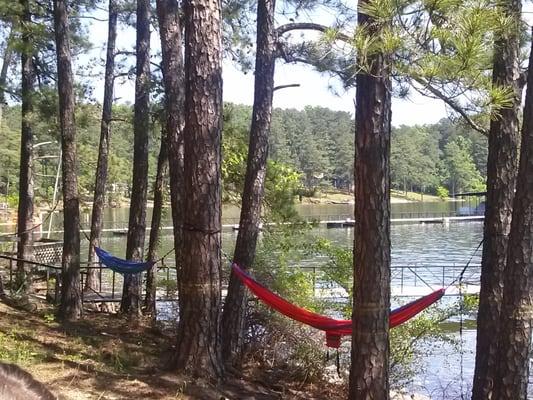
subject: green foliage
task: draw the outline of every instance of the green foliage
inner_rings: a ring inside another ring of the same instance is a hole
[[[273,160],[291,165],[298,171],[302,172],[303,184],[308,188],[318,187],[322,183],[332,184],[337,187],[348,188],[353,181],[354,142],[353,138],[354,126],[350,113],[334,111],[325,108],[307,106],[303,111],[274,109],[272,120],[272,129],[270,145],[270,155]]]
[[[250,356],[256,360],[262,358],[279,371],[284,371],[286,378],[301,382],[317,382],[323,377],[325,358],[323,347],[324,338],[321,333],[287,318],[258,302],[254,307],[248,318],[250,336],[248,339]],[[286,299],[312,311],[323,312],[323,304],[314,297],[314,283],[312,271],[291,267],[307,256],[301,250],[309,240],[309,230],[305,224],[296,228],[285,226],[275,229],[265,230],[256,255],[253,274],[261,282]]]
[[[249,107],[230,104],[226,104],[224,117],[223,154],[222,170],[223,190],[223,201],[239,204],[244,186],[248,149],[248,141],[250,121],[251,116]],[[268,219],[282,221],[295,218],[297,213],[294,207],[294,195],[300,185],[301,175],[289,165],[272,160],[268,160],[265,184],[265,191],[264,204],[266,208],[264,212]]]
[[[467,295],[463,295],[463,307],[466,311],[470,311],[477,310],[479,307],[479,295],[477,294],[465,294]]]
[[[317,239],[310,247],[309,249],[312,253],[323,256],[327,259],[320,269],[320,279],[329,282],[333,282],[343,288],[348,294],[350,299],[352,297],[353,289],[353,258],[352,251],[348,249],[334,245],[332,242],[326,239]]]
[[[268,208],[265,211],[268,220],[279,221],[286,221],[298,219],[298,214],[294,206],[294,196],[301,184],[301,174],[288,165],[269,160],[267,166],[267,172],[265,186],[265,195],[264,202]]]
[[[309,240],[307,224],[299,227],[283,226],[265,230],[257,251],[254,264],[254,273],[258,280],[264,283],[270,288],[282,296],[290,299],[302,307],[314,310],[321,310],[321,305],[314,297],[313,275],[312,270],[304,270],[291,266],[304,258],[305,254],[301,251]]]
[[[449,190],[442,186],[438,186],[436,190],[436,194],[440,199],[445,200],[449,197]]]
[[[478,0],[458,1],[454,0],[432,1],[421,0],[407,1],[387,0],[372,0],[359,5],[359,12],[372,18],[371,22],[354,24],[352,29],[337,24],[326,31],[318,42],[287,46],[292,60],[304,60],[320,71],[339,77],[347,88],[355,85],[355,74],[359,71],[371,71],[373,55],[383,55],[386,60],[387,72],[396,81],[393,94],[403,98],[407,97],[411,91],[442,100],[448,105],[450,113],[463,119],[480,132],[487,132],[489,119],[498,117],[503,109],[509,107],[514,94],[509,88],[493,86],[491,70],[493,61],[494,37],[516,34],[520,27],[520,15],[506,16],[501,11],[499,2],[491,0]]]
[[[431,128],[427,126],[418,126],[410,127],[402,126],[393,130],[391,148],[391,182],[393,187],[397,188],[401,188],[405,191],[415,188],[420,192],[429,191],[434,188],[440,183],[438,166],[439,158],[438,137],[433,133]]]
[[[452,342],[452,340],[443,329],[442,323],[451,317],[459,314],[459,304],[457,303],[443,309],[434,307],[427,310],[410,321],[390,330],[391,358],[390,362],[391,374],[391,380],[397,388],[401,388],[404,383],[409,381],[410,379],[421,367],[419,361],[424,353],[431,353],[431,348],[426,348],[423,344],[437,341]]]
[[[43,317],[44,321],[48,324],[50,324],[56,322],[56,314],[51,312],[48,312],[43,315]]]
[[[465,191],[471,191],[482,190],[484,185],[483,180],[479,172],[476,168],[474,161],[470,152],[471,143],[468,139],[461,137],[457,137],[451,142],[447,143],[444,149],[444,166],[443,173],[448,185],[451,189],[453,194]]]
[[[346,189],[353,184],[354,126],[350,114],[317,107],[306,107],[303,111],[276,109],[273,115],[266,183],[265,212],[270,220],[287,220],[297,216],[292,203],[295,195],[309,196],[322,187],[334,186]],[[459,179],[460,186],[482,191],[486,172],[487,141],[484,136],[459,124],[445,120],[433,125],[395,128],[392,135],[391,164],[392,187],[402,190],[406,189],[432,193],[439,185],[451,190],[456,180],[450,178],[451,173],[468,165],[467,178]],[[240,203],[246,167],[251,108],[247,106],[225,104],[222,175],[223,179],[223,198],[224,202]],[[109,157],[108,180],[108,201],[117,204],[123,196],[128,196],[132,169],[132,106],[116,105],[113,111],[116,119],[113,123]],[[35,143],[52,142],[36,148],[35,173],[35,190],[37,201],[51,201],[53,191],[59,151],[57,122],[44,103],[57,101],[50,93],[41,92],[43,107],[35,113]],[[100,132],[100,106],[81,103],[77,108],[78,149],[79,153],[79,180],[80,192],[86,201],[91,201],[93,189]],[[7,191],[10,206],[15,206],[15,196],[18,191],[18,170],[20,139],[20,106],[5,107],[0,137],[6,149],[0,155],[3,168],[0,172],[0,199],[4,198]],[[159,144],[160,127],[157,121],[151,126],[150,159],[150,178],[154,177]],[[446,148],[451,141],[455,144]]]

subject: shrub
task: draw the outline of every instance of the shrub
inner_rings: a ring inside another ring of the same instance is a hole
[[[438,197],[442,200],[446,200],[449,196],[449,192],[448,189],[442,186],[438,186],[436,190],[436,193]]]

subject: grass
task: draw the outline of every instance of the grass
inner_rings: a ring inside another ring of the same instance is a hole
[[[0,332],[0,359],[5,362],[18,364],[21,365],[27,365],[44,360],[47,355],[47,351],[27,340],[30,335],[18,326],[13,326],[13,327],[4,332]]]
[[[391,190],[391,197],[402,198],[411,201],[437,202],[444,201],[439,197],[434,195],[424,194],[417,192],[406,192],[398,190]],[[448,200],[450,199],[445,199]]]

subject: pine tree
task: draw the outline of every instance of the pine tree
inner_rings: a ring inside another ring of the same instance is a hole
[[[361,71],[356,75],[356,110],[355,197],[354,268],[353,309],[352,317],[353,323],[351,363],[349,385],[349,400],[365,399],[384,400],[389,399],[389,352],[390,267],[391,259],[390,226],[390,160],[391,104],[390,55],[379,48],[358,54],[357,63]],[[363,1],[359,3],[358,24],[370,40],[381,35],[388,27],[390,22],[385,19],[380,20],[368,14],[365,7],[368,3]]]
[[[494,365],[495,366],[492,399],[507,400],[526,399],[529,376],[530,352],[532,336],[533,282],[533,270],[532,266],[533,252],[533,183],[531,171],[533,171],[533,45],[529,60],[526,96],[521,134],[520,160],[518,173],[516,181],[516,193],[514,198],[512,220],[508,243],[507,264],[504,273],[503,301],[501,307],[497,352]]]
[[[56,42],[59,102],[59,111],[62,145],[62,176],[64,215],[64,230],[62,264],[61,291],[61,302],[59,310],[59,316],[64,319],[71,320],[79,318],[82,310],[80,284],[80,227],[77,170],[76,130],[74,117],[75,107],[74,88],[69,37],[68,8],[68,0],[54,0],[54,22]]]
[[[17,229],[20,233],[17,245],[17,280],[25,290],[29,289],[31,276],[23,260],[33,260],[33,233],[31,229],[33,225],[34,197],[33,169],[34,165],[33,156],[33,125],[32,116],[34,108],[35,86],[35,68],[33,62],[34,47],[32,37],[32,14],[29,0],[21,0],[22,14],[22,24],[21,81],[22,114],[21,137],[21,149],[19,173],[19,197]]]
[[[194,376],[217,378],[223,375],[220,346],[219,313],[221,298],[220,274],[221,269],[221,151],[222,111],[222,73],[221,18],[220,2],[216,0],[186,0],[185,5],[184,25],[185,29],[185,60],[186,88],[184,146],[184,164],[185,188],[182,258],[178,285],[179,295],[179,313],[178,335],[174,361],[176,367]]]
[[[184,179],[183,152],[184,104],[185,99],[184,86],[184,67],[182,39],[182,27],[180,19],[180,7],[177,0],[156,0],[161,44],[163,84],[165,92],[165,111],[168,153],[172,217],[174,232],[174,247],[178,281],[180,276],[182,236],[183,219]]]
[[[150,112],[149,108],[150,92],[150,0],[137,0],[136,27],[137,32],[136,45],[136,76],[134,114],[134,143],[133,172],[127,242],[126,259],[140,261],[143,259],[146,225],[146,210],[148,179],[148,152],[150,125]],[[127,274],[124,278],[123,292],[121,304],[121,312],[135,316],[139,315],[141,310],[141,289],[140,274]]]
[[[156,261],[157,255],[157,248],[159,245],[160,236],[161,220],[164,203],[164,190],[165,176],[167,172],[168,156],[168,149],[166,128],[162,128],[161,133],[161,142],[157,165],[156,177],[153,188],[154,198],[148,249],[147,261]],[[156,307],[156,279],[157,265],[153,265],[147,272],[146,279],[146,291],[144,303],[144,313],[155,315]]]
[[[508,244],[517,169],[519,140],[519,124],[518,117],[522,94],[519,65],[521,26],[521,0],[509,0],[497,3],[504,15],[512,21],[511,29],[505,32],[496,32],[493,67],[493,85],[508,88],[513,95],[509,106],[502,109],[499,115],[491,120],[489,134],[489,149],[487,167],[487,189],[484,230],[480,293],[477,323],[476,362],[472,398],[476,400],[491,398],[494,388],[493,383],[495,378],[498,332],[500,328],[500,313],[503,296],[504,271],[507,259]]]
[[[257,15],[257,46],[255,72],[254,102],[245,180],[241,206],[241,211],[238,234],[233,261],[244,268],[248,268],[253,264],[260,225],[261,209],[264,193],[268,152],[268,147],[274,87],[275,51],[275,33],[274,20],[275,0],[259,0]],[[246,293],[242,284],[232,272],[230,279],[222,320],[222,354],[226,361],[239,356],[243,343],[245,315]]]
[[[95,183],[94,188],[94,197],[92,210],[91,229],[89,241],[89,250],[88,263],[89,267],[86,284],[86,288],[96,289],[98,274],[94,247],[99,245],[103,221],[103,211],[104,207],[108,170],[108,163],[110,139],[113,98],[114,89],[115,61],[115,47],[117,32],[118,9],[116,0],[109,0],[109,10],[107,50],[104,83],[104,98],[103,102],[100,132],[100,140]]]

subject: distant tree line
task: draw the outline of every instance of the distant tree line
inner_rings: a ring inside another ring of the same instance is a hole
[[[391,185],[396,190],[436,193],[439,187],[445,187],[450,193],[484,190],[486,176],[487,138],[463,124],[444,119],[435,124],[392,128],[391,165]],[[351,188],[353,184],[354,125],[351,113],[309,106],[302,110],[290,109],[273,109],[272,130],[269,145],[269,156],[272,161],[301,173],[301,186],[310,189],[320,187]],[[112,202],[116,197],[129,195],[131,181],[133,145],[131,138],[133,108],[129,105],[114,105],[114,139],[110,144],[108,182],[107,186],[108,198]],[[252,107],[227,103],[225,107],[224,144],[225,199],[242,188],[232,186],[244,178],[230,175],[244,169]],[[80,193],[89,201],[94,190],[94,176],[97,163],[101,105],[83,103],[78,105],[76,122],[79,136],[79,179]],[[53,142],[36,147],[35,172],[35,192],[38,199],[48,201],[52,199],[59,151],[57,122],[47,117],[46,110],[38,110],[36,143]],[[0,159],[3,167],[0,172],[0,196],[15,201],[18,185],[20,106],[5,107],[0,137],[4,146]],[[150,131],[152,139],[149,150],[150,165],[149,174],[150,180],[155,179],[161,124],[155,111]]]
[[[392,188],[407,191],[417,191],[427,193],[436,193],[439,187],[445,187],[451,194],[467,191],[483,191],[485,187],[487,154],[487,137],[460,122],[454,122],[448,119],[443,119],[437,123],[429,125],[403,126],[392,128],[391,149],[391,180]],[[301,183],[308,189],[320,186],[348,189],[353,186],[354,122],[350,112],[334,111],[326,108],[307,106],[303,110],[289,109],[274,109],[272,119],[272,127],[269,153],[272,160],[290,166],[301,173],[302,177]],[[243,123],[247,124],[251,114],[251,107],[231,105],[232,115]]]

